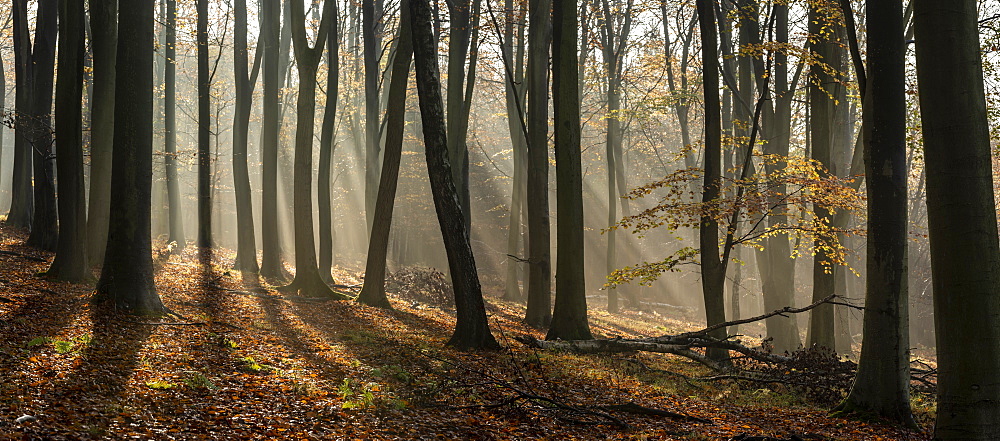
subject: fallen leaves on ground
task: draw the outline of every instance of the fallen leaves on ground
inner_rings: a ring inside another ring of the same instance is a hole
[[[536,352],[515,342],[512,336],[526,334],[542,339],[543,333],[521,324],[522,306],[489,298],[490,325],[507,349],[499,352],[469,353],[444,347],[455,318],[447,305],[427,305],[404,292],[390,295],[393,311],[367,307],[351,302],[284,297],[273,290],[243,286],[237,273],[228,271],[232,257],[216,251],[213,262],[203,262],[192,248],[158,262],[157,285],[164,302],[177,315],[159,319],[135,317],[89,303],[93,287],[49,281],[36,276],[53,256],[22,246],[24,236],[0,228],[0,438],[47,439],[126,438],[177,439],[723,439],[745,435],[824,440],[927,440],[930,434],[874,423],[828,418],[823,410],[768,389],[742,390],[733,384],[697,383],[684,377],[706,374],[701,368],[683,359],[648,354],[612,357]],[[682,329],[684,322],[647,314],[611,315],[595,311],[591,317],[595,334],[630,336],[654,334],[665,326]],[[629,403],[687,415],[714,423],[602,411],[622,423],[571,410]],[[527,392],[563,403],[569,410],[537,400],[510,400],[515,391]],[[338,281],[346,286],[357,283],[357,274],[340,270]]]

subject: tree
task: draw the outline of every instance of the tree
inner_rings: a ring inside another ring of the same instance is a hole
[[[381,46],[380,25],[383,11],[381,1],[371,0],[361,0],[364,68],[365,123],[365,209],[367,230],[370,234],[374,219],[375,206],[378,189],[378,178],[380,149],[379,142],[379,122],[378,109],[379,87],[378,80],[380,72],[379,62]]]
[[[1000,272],[1000,256],[991,166],[991,145],[988,129],[976,0],[961,0],[946,2],[915,0],[913,17],[916,39],[917,73],[926,166],[927,212],[933,282],[935,326],[938,353],[937,414],[934,436],[938,440],[996,439],[1000,434],[1000,385],[995,379],[995,373],[1000,371]]]
[[[580,104],[580,90],[577,83],[579,64],[576,52],[577,38],[577,9],[575,0],[554,0],[552,17],[553,35],[553,75],[552,88],[555,123],[555,143],[557,190],[557,213],[559,220],[557,227],[557,254],[556,295],[552,322],[545,339],[582,340],[592,339],[587,318],[587,311],[584,266],[584,244],[581,149]]]
[[[282,262],[282,253],[278,221],[277,184],[278,141],[281,124],[280,91],[282,83],[280,73],[284,67],[280,59],[279,40],[281,9],[280,0],[261,0],[262,11],[261,42],[264,48],[263,65],[263,88],[262,103],[263,111],[261,127],[262,202],[262,256],[260,272],[261,276],[274,283],[284,282],[287,278]]]
[[[720,198],[721,174],[721,109],[718,93],[719,76],[718,71],[718,40],[713,5],[707,0],[696,0],[702,44],[703,85],[705,137],[704,144],[704,182],[702,200],[706,205],[714,204]],[[707,322],[709,326],[725,322],[724,291],[726,264],[725,259],[720,259],[719,246],[719,227],[717,219],[703,214],[700,222],[699,237],[701,257],[702,285]],[[707,355],[715,361],[727,358],[727,351],[718,349],[709,349]],[[716,338],[725,338],[725,329],[719,329],[710,335]]]
[[[550,39],[549,17],[551,6],[551,0],[529,0],[529,23],[528,36],[529,44],[528,67],[528,101],[526,110],[528,139],[528,165],[526,184],[529,197],[526,202],[528,225],[528,296],[525,322],[532,326],[539,327],[547,326],[551,320],[551,254],[548,189],[548,66]]]
[[[31,221],[31,230],[26,244],[49,251],[55,250],[58,234],[52,149],[52,118],[53,84],[57,30],[57,0],[40,0],[38,6],[36,32],[31,55],[32,59],[31,101],[29,112],[29,128],[28,137],[33,159],[33,203],[34,209]]]
[[[865,159],[868,196],[868,240],[864,338],[855,381],[847,398],[837,409],[844,412],[869,412],[916,428],[911,415],[909,389],[910,384],[907,279],[907,201],[905,52],[902,0],[867,2],[868,38],[868,76],[863,110],[870,118],[869,148]]]
[[[521,231],[522,217],[525,211],[526,187],[525,183],[526,165],[526,126],[523,107],[525,91],[524,72],[524,20],[523,7],[519,8],[516,15],[518,27],[516,42],[514,29],[515,21],[515,1],[507,0],[505,8],[506,18],[504,26],[503,43],[501,47],[505,70],[505,100],[509,130],[513,153],[512,193],[508,224],[507,251],[508,255],[504,299],[514,301],[522,299],[519,277],[519,264],[521,260],[509,256],[517,256],[523,241]],[[520,0],[516,4],[524,4]]]
[[[321,128],[320,152],[318,168],[319,175],[317,185],[319,217],[319,268],[321,276],[328,281],[332,281],[331,271],[334,259],[334,235],[331,200],[331,166],[336,147],[336,133],[335,126],[339,93],[340,57],[339,7],[335,0],[331,12],[335,20],[329,32],[327,44],[327,67],[326,100]]]
[[[835,151],[846,140],[841,136],[846,99],[846,91],[842,83],[841,73],[844,66],[845,53],[842,42],[843,26],[838,4],[832,0],[822,0],[811,3],[809,11],[809,32],[813,40],[810,45],[811,54],[817,61],[810,67],[810,121],[812,158],[827,168],[830,175],[838,175]],[[835,235],[826,236],[822,235],[815,239],[815,252],[813,272],[813,301],[823,299],[835,292],[834,264],[831,249],[836,239]],[[807,345],[835,349],[834,316],[833,305],[826,304],[811,310]],[[824,204],[816,204],[813,209],[817,217],[828,224],[833,214]]]
[[[87,220],[88,257],[90,264],[102,263],[107,244],[108,222],[111,207],[110,191],[114,128],[115,65],[117,37],[117,0],[89,0],[91,47],[93,55],[93,88],[91,106],[90,169],[90,187]],[[168,40],[167,57],[167,71],[172,68],[172,44]],[[168,12],[166,33],[176,32],[171,24],[174,8]],[[173,126],[168,124],[166,136],[169,140]],[[167,105],[166,115],[171,115],[172,107]],[[172,82],[168,82],[166,93],[171,91]],[[168,162],[171,158],[168,141]],[[167,101],[170,102],[171,94],[167,93]],[[171,234],[171,241],[175,239]]]
[[[15,91],[15,130],[12,180],[11,181],[11,203],[7,218],[8,224],[18,228],[26,228],[30,226],[33,213],[32,184],[32,160],[31,147],[28,141],[30,129],[28,119],[32,83],[31,79],[34,66],[31,54],[31,39],[28,28],[27,11],[27,0],[15,0],[12,5],[12,10],[14,29],[13,35],[15,58]]]
[[[164,84],[164,109],[165,169],[168,198],[168,242],[176,243],[175,253],[181,250],[186,246],[186,241],[183,223],[181,216],[181,203],[177,165],[176,92],[176,21],[177,9],[176,0],[166,0],[166,6]]]
[[[153,55],[154,0],[129,0],[121,3],[118,12],[118,30],[128,38],[119,39],[117,46],[114,152],[112,168],[111,198],[115,203],[115,209],[110,212],[108,240],[104,263],[95,294],[95,301],[112,301],[118,308],[141,314],[161,314],[166,311],[157,293],[153,275],[150,220],[150,210],[152,175]]]
[[[472,94],[474,88],[478,46],[478,38],[479,0],[458,0],[449,3],[450,33],[448,41],[447,130],[449,152],[454,178],[463,212],[466,228],[471,231],[471,205],[469,183],[469,159],[467,141],[467,136]],[[465,67],[467,57],[470,62],[467,72]]]
[[[92,277],[87,259],[86,210],[83,166],[82,117],[84,41],[84,6],[81,1],[59,0],[59,35],[58,39],[59,67],[56,88],[56,134],[58,141],[56,146],[59,195],[58,202],[59,227],[57,253],[47,273],[49,277],[70,281],[81,281]]]
[[[389,87],[389,98],[385,116],[386,130],[385,147],[379,186],[372,227],[370,234],[365,273],[364,284],[357,300],[363,304],[387,308],[391,307],[385,293],[386,258],[399,172],[404,131],[404,121],[406,106],[406,93],[413,51],[409,4],[409,0],[403,0],[400,5],[400,21],[396,52],[392,65],[391,81]]]
[[[208,0],[196,0],[197,14],[197,27],[196,36],[197,50],[198,114],[198,147],[197,151],[198,177],[197,189],[198,213],[198,247],[207,248],[212,247],[211,216],[211,152],[210,148],[211,130],[211,84],[209,60],[208,35]]]
[[[430,5],[428,0],[411,0],[412,37],[419,102],[425,146],[425,151],[435,208],[447,253],[455,298],[457,322],[455,331],[448,344],[461,349],[498,349],[499,345],[490,332],[477,270],[469,239],[469,232],[466,230],[447,152],[447,139],[440,79]]]
[[[327,0],[324,4],[324,12],[314,46],[310,48],[305,27],[305,14],[302,2],[296,1],[290,2],[291,31],[295,57],[299,78],[297,105],[297,119],[295,135],[294,170],[293,182],[295,219],[294,223],[296,275],[293,281],[285,288],[296,290],[304,295],[335,298],[343,300],[349,298],[331,290],[320,275],[316,259],[313,224],[312,201],[312,145],[315,113],[316,77],[318,67],[333,17],[331,10],[332,0]]]
[[[259,270],[256,258],[256,250],[247,153],[250,117],[253,90],[259,66],[260,49],[257,49],[252,74],[248,73],[249,57],[247,43],[247,13],[246,0],[236,0],[234,7],[235,22],[234,27],[234,53],[236,96],[236,111],[233,136],[233,171],[237,218],[237,253],[235,268],[254,278]]]

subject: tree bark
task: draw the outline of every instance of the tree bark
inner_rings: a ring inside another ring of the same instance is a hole
[[[56,146],[58,159],[57,165],[59,193],[58,204],[59,227],[57,253],[47,273],[48,277],[68,281],[82,281],[92,277],[87,259],[86,208],[83,167],[82,119],[84,40],[84,6],[81,1],[59,0],[59,66],[56,88],[56,136],[59,141]]]
[[[281,124],[280,93],[281,83],[280,72],[283,67],[280,61],[279,40],[281,12],[281,0],[261,0],[263,20],[261,32],[261,41],[264,47],[263,74],[263,91],[262,100],[263,112],[261,130],[262,200],[262,245],[261,276],[273,283],[282,283],[287,280],[287,274],[282,264],[282,253],[278,217],[277,183],[278,141]]]
[[[380,159],[379,132],[379,107],[378,103],[379,93],[378,79],[380,74],[379,64],[380,52],[382,47],[381,38],[377,31],[377,21],[381,18],[376,16],[376,7],[375,0],[362,0],[361,4],[362,14],[362,25],[364,73],[365,113],[365,209],[367,230],[370,234],[374,219],[375,206],[378,189]]]
[[[529,0],[529,20],[528,91],[527,115],[528,119],[528,148],[527,192],[532,196],[527,199],[528,231],[528,301],[525,321],[531,326],[540,327],[547,326],[551,320],[551,253],[548,190],[548,60],[550,42],[549,23],[550,0]]]
[[[36,33],[32,51],[32,70],[30,116],[28,137],[33,159],[33,200],[34,210],[31,221],[31,231],[26,243],[31,246],[51,251],[55,250],[58,234],[52,144],[52,118],[53,82],[57,33],[57,0],[40,0],[38,5]]]
[[[1000,386],[995,373],[1000,371],[1000,272],[1000,255],[991,168],[991,154],[978,27],[977,2],[973,0],[944,2],[915,0],[913,17],[916,39],[917,72],[926,164],[927,206],[933,280],[935,326],[938,354],[938,401],[934,437],[939,440],[1000,439]]]
[[[429,177],[436,211],[447,253],[455,298],[457,321],[455,331],[448,344],[461,349],[498,349],[499,345],[490,332],[477,270],[469,239],[469,232],[466,230],[447,152],[447,137],[435,40],[431,23],[431,9],[428,0],[411,0],[412,35],[418,92]]]
[[[553,25],[553,75],[552,88],[555,124],[555,144],[557,193],[557,262],[555,303],[552,322],[545,339],[584,340],[592,338],[588,323],[584,266],[585,265],[582,184],[580,107],[578,77],[579,61],[577,57],[577,9],[575,0],[554,0],[552,17]]]
[[[29,108],[31,100],[33,62],[31,58],[31,37],[28,29],[27,10],[27,0],[15,0],[12,5],[12,9],[14,28],[13,37],[15,57],[15,130],[12,179],[11,184],[11,203],[6,222],[15,228],[26,228],[30,226],[33,214],[32,183],[32,160],[31,147],[28,142],[30,128],[28,122]]]
[[[211,152],[210,148],[211,128],[211,94],[208,37],[208,0],[196,0],[197,12],[196,34],[197,54],[198,126],[198,147],[197,151],[198,175],[197,191],[198,209],[198,248],[211,248],[212,244],[211,217]]]
[[[505,67],[505,100],[509,132],[511,141],[513,161],[511,200],[508,222],[507,253],[508,254],[504,295],[504,300],[515,301],[523,300],[519,277],[521,260],[510,257],[519,255],[520,250],[525,249],[521,221],[525,211],[526,137],[526,129],[523,104],[525,91],[524,78],[524,19],[523,9],[515,11],[515,6],[508,0],[502,49]],[[518,24],[517,43],[514,43],[515,33],[515,20]]]
[[[234,267],[248,276],[255,277],[259,270],[256,257],[256,248],[247,155],[249,128],[253,89],[248,72],[249,57],[247,43],[247,13],[246,0],[236,0],[234,7],[235,22],[234,27],[234,68],[236,91],[235,115],[233,137],[233,171],[237,218],[237,255]]]
[[[720,197],[721,171],[721,112],[718,89],[719,80],[718,67],[718,41],[712,4],[707,0],[696,0],[702,42],[703,92],[705,113],[704,170],[704,187],[702,199],[705,205],[717,204]],[[702,285],[707,322],[709,326],[725,322],[724,288],[726,264],[720,258],[718,221],[711,216],[703,215],[700,222],[699,237],[701,256]],[[726,350],[717,348],[707,349],[707,356],[713,360],[723,360],[729,357]],[[714,337],[720,339],[725,337],[725,329],[719,329],[710,334]]]
[[[89,0],[89,13],[91,28],[91,49],[93,53],[93,87],[91,107],[90,166],[89,200],[87,218],[88,258],[90,263],[95,265],[103,262],[107,244],[108,222],[111,206],[110,192],[111,182],[114,127],[115,66],[117,37],[117,0]],[[167,82],[165,73],[165,89],[167,93],[165,115],[166,136],[168,140],[166,157],[170,160],[170,134],[174,127],[166,125],[170,120],[167,116],[171,114],[170,99],[173,83]],[[174,56],[172,45],[169,41],[166,51],[167,71],[171,69]],[[170,34],[176,32],[171,24],[175,9],[168,9],[166,33]],[[168,189],[170,180],[168,167]],[[170,240],[177,240],[172,235]],[[183,245],[183,238],[178,243]]]
[[[129,0],[121,3],[118,14],[120,32],[130,37],[118,40],[115,112],[114,154],[112,168],[111,198],[117,205],[110,213],[108,243],[102,272],[94,299],[112,301],[119,308],[142,314],[161,314],[166,311],[156,290],[153,274],[150,221],[150,209],[152,174],[152,123],[153,89],[152,85],[154,0]]]
[[[334,21],[328,34],[326,100],[321,129],[320,152],[319,158],[317,190],[319,215],[319,271],[324,280],[332,282],[333,278],[331,273],[335,255],[335,231],[333,227],[332,210],[331,176],[332,160],[336,150],[336,119],[339,91],[340,61],[340,19],[338,2],[334,2],[331,11]]]
[[[316,77],[318,66],[333,17],[331,11],[332,0],[328,0],[324,4],[324,11],[314,47],[309,47],[305,27],[305,16],[303,3],[296,1],[290,2],[291,33],[299,79],[296,109],[296,119],[293,184],[294,188],[294,227],[296,275],[287,289],[294,289],[304,296],[333,298],[346,301],[347,296],[334,292],[324,281],[319,272],[316,259],[312,207],[312,166],[315,111]]]
[[[360,303],[385,308],[391,308],[385,293],[385,281],[387,252],[398,180],[404,132],[406,101],[406,93],[413,51],[409,0],[402,0],[400,7],[400,26],[397,40],[398,44],[392,66],[391,81],[388,92],[388,103],[385,115],[386,127],[385,147],[379,186],[367,257],[364,284],[357,299]]]

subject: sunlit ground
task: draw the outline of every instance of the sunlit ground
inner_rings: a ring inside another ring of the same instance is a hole
[[[534,351],[514,339],[526,334],[541,338],[543,333],[520,324],[523,306],[489,299],[490,326],[506,349],[495,353],[463,353],[443,347],[454,321],[450,307],[422,302],[428,296],[409,292],[390,294],[394,310],[382,310],[347,302],[286,298],[272,289],[254,290],[241,284],[239,274],[228,270],[232,256],[218,251],[210,267],[200,263],[195,249],[161,259],[156,279],[161,297],[177,315],[161,319],[131,317],[88,304],[91,288],[43,280],[33,276],[47,265],[32,259],[52,256],[19,245],[23,237],[0,231],[0,302],[0,438],[116,438],[319,439],[340,438],[547,439],[581,438],[724,439],[733,435],[814,436],[806,439],[929,439],[929,435],[869,423],[826,418],[824,409],[780,388],[742,388],[727,382],[703,382],[684,378],[708,373],[686,359],[657,355],[586,356]],[[591,326],[599,336],[655,335],[699,328],[699,324],[636,311],[616,316],[592,310]],[[587,410],[630,402],[710,420],[713,424],[681,419]],[[358,284],[357,274],[338,271],[339,284]],[[514,398],[520,394],[544,397],[551,402]],[[24,414],[38,420],[15,423]],[[920,414],[922,425],[928,427],[928,414]]]

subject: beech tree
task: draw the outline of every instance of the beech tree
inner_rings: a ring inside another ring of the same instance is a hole
[[[926,198],[934,297],[935,329],[938,357],[937,407],[934,438],[940,440],[996,439],[1000,434],[1000,387],[994,373],[1000,371],[1000,302],[1000,244],[998,240],[991,156],[976,0],[958,0],[947,2],[915,0],[913,8],[920,109],[926,162]]]
[[[198,207],[198,234],[197,239],[198,247],[207,248],[212,247],[211,214],[211,153],[210,149],[211,131],[211,84],[209,60],[208,35],[208,0],[196,0],[197,14],[196,26],[197,54],[198,71],[197,75],[198,87],[198,149],[197,153],[198,173],[197,193]]]
[[[432,18],[429,0],[410,0],[413,51],[427,165],[435,207],[447,254],[455,299],[456,313],[456,329],[448,344],[461,349],[498,349],[499,345],[490,332],[478,272],[465,225],[447,151],[447,138],[440,77],[431,22]]]
[[[90,173],[89,200],[87,216],[88,258],[93,265],[102,262],[107,245],[108,223],[111,207],[110,195],[114,129],[114,107],[117,40],[117,0],[89,0],[90,35],[91,39],[90,45],[93,56],[93,90],[91,96]],[[175,0],[167,0],[168,12],[166,29],[168,40],[165,55],[166,60],[165,87],[166,102],[165,111],[166,161],[175,161],[170,140],[175,130],[172,117],[174,109],[173,100],[173,41],[170,36],[176,33],[173,22],[176,8]],[[171,229],[170,240],[176,240],[183,246],[183,239],[177,240]],[[171,214],[180,209],[171,203]],[[168,187],[170,182],[168,165]]]
[[[31,219],[31,228],[26,244],[49,251],[55,251],[58,234],[52,146],[53,142],[52,127],[53,76],[54,72],[56,42],[58,29],[57,24],[58,7],[57,0],[40,0],[38,4],[36,33],[31,52],[31,92],[28,113],[28,130],[27,137],[32,159],[33,212]]]
[[[154,0],[129,0],[119,4],[118,27],[120,33],[130,37],[118,39],[117,46],[114,152],[112,166],[111,198],[117,206],[110,212],[108,239],[104,262],[95,295],[96,301],[113,301],[116,307],[141,314],[161,314],[166,311],[157,292],[153,275],[150,221],[150,208],[152,179],[153,55]]]

